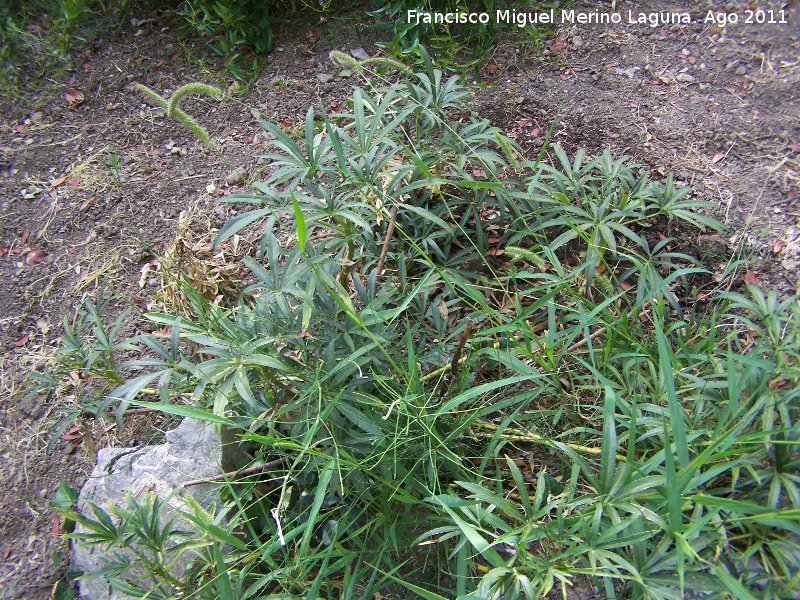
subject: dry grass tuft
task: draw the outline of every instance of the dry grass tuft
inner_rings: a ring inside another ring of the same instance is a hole
[[[236,235],[215,250],[213,244],[217,231],[211,227],[210,221],[207,217],[197,214],[197,205],[180,213],[176,229],[176,237],[165,249],[163,258],[158,260],[161,279],[161,290],[156,298],[168,306],[175,307],[189,317],[192,313],[192,307],[182,291],[184,282],[190,285],[210,301],[218,302],[226,296],[238,295],[240,282],[246,276],[246,270],[243,266],[242,257],[253,252],[254,243]]]

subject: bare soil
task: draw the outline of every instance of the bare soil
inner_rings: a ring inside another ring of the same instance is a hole
[[[60,481],[79,487],[91,471],[97,447],[145,442],[168,423],[151,419],[119,432],[105,424],[96,424],[91,440],[58,441],[49,457],[43,453],[58,407],[54,397],[19,403],[28,371],[46,366],[60,342],[62,318],[70,318],[85,297],[100,293],[99,282],[121,296],[113,311],[131,307],[129,334],[137,331],[136,313],[152,303],[161,286],[153,261],[176,236],[176,221],[181,211],[194,210],[193,243],[205,242],[236,209],[215,203],[219,197],[248,188],[225,182],[233,168],[243,169],[251,179],[265,163],[258,156],[269,144],[252,108],[287,126],[301,122],[309,106],[337,107],[362,82],[340,76],[327,57],[329,49],[377,51],[373,23],[363,15],[284,27],[277,35],[277,48],[252,86],[222,103],[203,98],[187,99],[183,108],[202,123],[216,141],[213,149],[204,149],[192,135],[129,85],[140,81],[167,97],[181,85],[198,80],[227,88],[232,81],[221,66],[201,61],[203,41],[178,41],[172,21],[158,15],[146,15],[118,35],[106,34],[93,41],[82,65],[63,82],[54,98],[36,110],[10,99],[0,100],[0,349],[2,372],[0,443],[0,597],[48,598],[64,571],[56,552],[64,549],[57,518],[48,506]],[[672,171],[678,183],[693,186],[696,196],[718,203],[717,216],[732,228],[730,234],[716,237],[711,268],[722,268],[734,252],[749,259],[755,284],[785,296],[798,291],[800,256],[800,9],[796,3],[759,8],[784,9],[788,24],[741,24],[724,29],[702,21],[708,10],[740,14],[756,6],[741,2],[672,3],[655,0],[617,3],[622,24],[559,25],[536,46],[536,40],[508,25],[473,97],[475,112],[511,133],[533,159],[558,113],[554,139],[572,153],[583,147],[593,156],[608,148],[648,166],[657,179]],[[693,13],[694,24],[651,26],[626,23],[628,13],[684,10]],[[575,11],[612,11],[608,3],[578,3]],[[73,107],[63,94],[79,89],[85,100]],[[575,597],[594,597],[591,587],[584,586]],[[703,247],[705,239],[683,241]]]

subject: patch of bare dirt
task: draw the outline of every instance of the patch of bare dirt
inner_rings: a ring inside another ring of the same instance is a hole
[[[202,44],[177,42],[169,23],[157,16],[118,35],[95,40],[82,68],[73,73],[54,100],[36,112],[4,100],[0,144],[0,350],[2,377],[0,441],[2,504],[0,522],[0,586],[10,597],[49,598],[63,566],[52,559],[63,546],[58,521],[48,506],[61,479],[80,487],[93,466],[95,449],[106,444],[136,444],[149,434],[143,427],[117,432],[103,423],[81,440],[59,440],[48,458],[43,453],[57,408],[52,398],[18,403],[27,373],[48,363],[62,335],[61,320],[74,314],[83,297],[97,293],[100,280],[121,295],[112,310],[133,309],[127,334],[135,334],[135,314],[149,305],[162,287],[153,262],[174,239],[179,214],[194,209],[196,239],[208,239],[237,209],[215,203],[220,196],[247,189],[230,171],[242,168],[250,179],[266,164],[256,156],[268,149],[269,138],[257,124],[259,112],[289,127],[301,122],[309,106],[337,107],[361,81],[342,77],[328,60],[327,51],[362,48],[374,56],[374,31],[366,19],[334,19],[322,24],[298,25],[278,32],[277,47],[252,88],[223,103],[191,97],[183,105],[216,139],[215,149],[207,149],[160,108],[128,88],[136,80],[167,97],[185,82],[204,81],[227,89],[232,82],[225,72],[198,59]],[[626,24],[561,26],[544,40],[545,55],[534,53],[526,36],[510,26],[482,74],[484,88],[474,94],[476,112],[513,135],[533,159],[558,112],[554,140],[572,152],[582,147],[595,156],[605,148],[634,157],[659,177],[671,171],[702,198],[718,203],[718,216],[733,228],[725,243],[753,258],[758,285],[785,295],[798,290],[800,153],[800,14],[796,3],[784,7],[788,24],[740,24],[723,30],[702,21],[708,10],[745,15],[746,3],[671,3],[655,1],[616,3],[617,13],[686,10],[694,16],[693,25],[656,27]],[[575,11],[612,11],[608,3],[578,3]],[[585,585],[581,597],[595,594]]]

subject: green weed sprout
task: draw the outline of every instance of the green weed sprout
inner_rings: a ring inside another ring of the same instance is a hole
[[[188,94],[201,94],[209,96],[215,99],[220,99],[224,94],[219,88],[201,83],[190,83],[181,87],[167,100],[145,85],[137,83],[134,88],[144,93],[158,104],[167,110],[168,116],[181,122],[206,146],[211,146],[211,139],[207,131],[179,107],[179,101]]]
[[[412,72],[406,65],[396,60],[385,57],[378,57],[366,59],[359,61],[349,55],[339,51],[334,51],[329,52],[329,57],[332,63],[337,66],[349,68],[354,70],[360,72],[369,65],[386,66],[393,68],[405,74],[411,74]]]

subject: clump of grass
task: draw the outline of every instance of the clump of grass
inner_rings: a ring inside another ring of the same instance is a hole
[[[145,314],[152,325],[170,328],[169,340],[145,334],[118,343],[97,324],[89,345],[68,334],[64,355],[86,374],[109,382],[94,413],[141,403],[169,414],[191,415],[235,428],[253,458],[249,471],[227,484],[228,512],[212,527],[192,509],[183,513],[196,527],[196,567],[177,579],[144,552],[134,566],[151,574],[148,587],[119,575],[111,584],[130,593],[215,597],[365,598],[412,592],[423,597],[538,598],[586,576],[608,597],[659,598],[693,595],[784,598],[798,586],[796,540],[800,513],[798,408],[798,304],[751,288],[744,294],[719,293],[703,264],[670,238],[654,239],[652,230],[670,227],[672,234],[722,226],[707,213],[711,207],[667,182],[654,181],[628,158],[569,156],[556,148],[559,165],[520,161],[520,149],[499,130],[465,110],[466,90],[433,68],[383,88],[356,89],[348,108],[335,116],[310,109],[298,140],[266,120],[261,125],[274,136],[270,175],[249,192],[224,199],[247,207],[220,229],[217,246],[256,222],[264,224],[258,251],[242,260],[253,281],[234,302],[212,301],[184,281],[183,290],[190,314],[166,312]],[[101,508],[82,516],[61,507],[96,535],[83,540],[111,545],[129,535],[126,518],[112,532]],[[156,498],[114,513],[156,509]],[[122,348],[138,356],[121,363],[112,357]],[[139,536],[141,548],[153,548],[157,540]],[[696,308],[702,292],[707,310]]]

